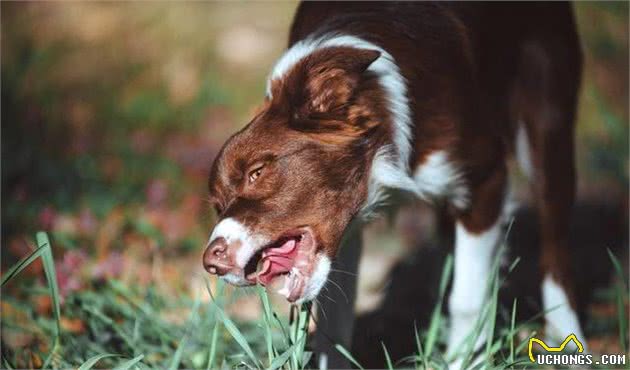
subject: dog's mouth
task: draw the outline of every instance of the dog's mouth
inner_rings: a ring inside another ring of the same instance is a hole
[[[312,232],[309,227],[285,233],[282,237],[262,248],[253,255],[247,263],[244,270],[247,281],[251,283],[260,283],[266,286],[270,285],[277,278],[284,278],[284,286],[277,292],[285,296],[289,302],[295,302],[301,297],[307,282],[313,270],[316,252],[316,243]]]
[[[289,273],[293,266],[297,251],[303,239],[303,235],[299,234],[291,236],[285,236],[257,251],[250,259],[245,267],[245,275],[247,280],[254,283],[259,282],[265,285],[269,284],[275,277]]]

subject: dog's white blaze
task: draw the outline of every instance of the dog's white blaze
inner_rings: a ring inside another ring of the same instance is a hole
[[[368,67],[368,71],[372,72],[377,76],[385,94],[394,126],[394,138],[393,146],[387,146],[380,149],[373,160],[368,189],[368,199],[361,213],[365,216],[385,199],[386,191],[382,188],[393,187],[416,193],[409,172],[409,161],[411,150],[411,113],[408,100],[406,82],[392,55],[377,45],[357,37],[345,35],[326,35],[316,39],[308,38],[293,45],[278,61],[274,67],[268,79],[267,88],[267,94],[271,99],[271,82],[283,76],[300,60],[317,50],[323,48],[337,46],[345,46],[360,49],[378,50],[381,56]]]
[[[553,278],[550,274],[547,274],[543,280],[542,285],[542,295],[543,307],[546,313],[545,318],[546,323],[545,330],[546,336],[550,343],[560,344],[568,335],[573,334],[585,345],[585,339],[582,332],[576,312],[571,307],[566,292]],[[576,346],[572,341],[572,346]],[[574,349],[575,347],[569,349]]]
[[[519,121],[517,126],[516,139],[516,148],[515,152],[517,161],[522,171],[528,179],[532,179],[533,171],[531,156],[530,144],[528,138],[526,130],[525,125],[522,121]]]
[[[438,150],[431,153],[427,156],[424,162],[417,167],[414,174],[414,180],[423,198],[437,198],[446,197],[458,208],[464,208],[468,202],[468,195],[461,172],[453,162],[448,159],[448,153],[442,150]]]
[[[236,253],[236,262],[239,268],[244,268],[249,260],[259,248],[263,246],[266,242],[265,238],[254,234],[245,226],[233,218],[225,218],[215,226],[209,240],[211,242],[220,237],[223,237],[229,245],[230,245],[238,241],[242,244]]]
[[[297,304],[304,302],[313,300],[319,293],[325,284],[327,280],[331,267],[331,261],[325,254],[320,254],[317,260],[316,265],[313,272],[310,277],[307,281],[301,298],[297,300]]]
[[[476,234],[469,232],[459,221],[456,226],[456,233],[454,259],[454,268],[452,289],[449,299],[449,309],[451,324],[449,335],[448,352],[451,355],[461,350],[460,344],[472,330],[480,313],[486,294],[485,289],[491,268],[493,253],[501,235],[501,222],[497,221],[494,225],[482,233]],[[480,335],[475,345],[480,345],[484,339],[484,335]]]

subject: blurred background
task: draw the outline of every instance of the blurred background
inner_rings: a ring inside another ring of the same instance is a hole
[[[182,302],[204,286],[201,252],[214,218],[205,200],[209,165],[228,135],[245,125],[263,96],[266,74],[285,47],[296,2],[133,2],[32,2],[2,3],[2,271],[34,250],[33,232],[45,229],[51,237],[63,305],[64,331],[95,341],[75,298],[90,293],[107,296],[108,281],[118,281],[138,297],[161,296],[164,321],[181,323],[181,308],[168,300]],[[587,282],[597,282],[604,293],[584,296],[588,332],[594,337],[591,347],[605,346],[607,333],[616,331],[604,319],[612,314],[605,298],[611,280],[606,248],[611,248],[622,261],[627,261],[628,153],[628,2],[579,2],[574,5],[585,57],[577,130],[578,200],[574,234],[586,258],[576,263]],[[441,266],[440,257],[449,250],[434,243],[432,215],[422,203],[404,207],[398,216],[375,222],[366,232],[359,287],[357,310],[370,320],[360,322],[357,329],[366,339],[356,351],[369,353],[370,339],[387,336],[386,329],[366,326],[365,322],[383,322],[388,316],[380,302],[397,276],[388,273],[406,271],[416,260],[425,274]],[[35,288],[44,280],[40,264],[34,264],[4,289],[2,299],[3,351],[19,351],[25,360],[45,344],[40,337],[47,331],[45,318],[50,315],[50,301]],[[230,312],[245,323],[259,317],[258,299],[245,293],[228,291]],[[523,228],[522,235],[529,235],[528,188],[517,180],[517,196],[525,206],[514,224]],[[405,318],[418,319],[422,299],[410,303]],[[286,313],[286,304],[277,300],[277,310]],[[89,348],[79,342],[74,350],[89,352]],[[30,327],[30,331],[15,329],[18,322]],[[511,238],[523,244],[518,233]],[[533,249],[525,242],[524,253]]]

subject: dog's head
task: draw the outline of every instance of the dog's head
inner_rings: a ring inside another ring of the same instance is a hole
[[[379,84],[367,69],[380,55],[379,51],[346,47],[330,47],[318,50],[300,60],[281,76],[270,81],[270,92],[261,110],[248,125],[228,140],[213,163],[209,179],[210,201],[217,210],[219,221],[212,232],[203,260],[206,271],[219,275],[233,285],[268,284],[281,275],[285,280],[281,292],[291,303],[312,300],[326,282],[332,259],[336,253],[345,229],[366,201],[371,159],[386,135],[381,124],[384,107]]]

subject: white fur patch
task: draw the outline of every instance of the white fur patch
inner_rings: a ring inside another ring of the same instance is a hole
[[[325,254],[320,254],[320,255],[316,263],[315,269],[306,283],[302,296],[296,303],[297,304],[304,302],[313,300],[319,293],[327,281],[328,276],[331,268],[331,261]]]
[[[377,208],[387,201],[387,189],[399,189],[413,194],[419,197],[422,196],[417,187],[413,179],[409,176],[407,171],[396,163],[388,146],[378,149],[372,163],[368,184],[368,194],[367,199],[360,213],[364,219],[369,219]]]
[[[445,197],[449,199],[452,204],[458,208],[464,208],[468,202],[468,194],[461,171],[457,167],[453,162],[448,159],[448,153],[442,150],[438,150],[429,154],[424,162],[416,168],[414,175],[415,182],[423,198],[440,198]]]
[[[223,237],[229,245],[237,242],[238,241],[241,245],[236,254],[236,262],[239,268],[244,268],[249,260],[255,253],[256,251],[267,243],[266,239],[258,235],[253,234],[248,228],[239,222],[232,218],[225,218],[215,226],[209,240],[211,242],[220,237]]]
[[[502,234],[500,220],[487,230],[479,234],[468,232],[461,223],[457,222],[456,229],[453,282],[452,289],[449,299],[449,310],[451,321],[451,326],[449,334],[448,349],[449,356],[458,352],[461,348],[460,344],[473,329],[480,314],[486,295],[485,288],[490,275],[494,250]],[[484,339],[484,335],[480,335],[475,345],[480,345]],[[485,334],[485,329],[481,332]]]
[[[249,282],[243,278],[239,276],[235,275],[231,273],[229,273],[219,277],[221,279],[230,284],[236,286],[244,286],[249,285]]]
[[[323,370],[328,369],[328,355],[325,353],[321,353],[319,354],[318,365],[318,369],[319,369]]]
[[[514,189],[511,185],[512,184],[508,177],[508,184],[506,188],[505,198],[501,212],[501,218],[505,225],[508,225],[515,216],[520,206],[520,203],[515,194]]]
[[[529,142],[525,126],[523,122],[519,121],[516,134],[516,156],[519,166],[528,179],[532,179],[533,173],[533,169],[531,157],[530,142]]]
[[[271,82],[283,76],[300,60],[317,50],[323,48],[337,46],[345,46],[360,49],[376,50],[381,53],[380,57],[369,66],[368,70],[377,76],[385,94],[394,126],[394,135],[393,146],[388,146],[380,149],[373,160],[369,183],[368,200],[360,213],[364,216],[368,214],[379,204],[383,202],[386,193],[382,187],[399,188],[416,193],[409,174],[409,161],[411,150],[411,113],[408,100],[406,82],[399,69],[392,55],[377,45],[357,37],[345,35],[327,35],[316,39],[308,38],[293,45],[278,61],[270,74],[267,85],[267,95],[271,98]]]
[[[542,293],[543,307],[546,313],[545,316],[546,325],[545,330],[545,335],[550,342],[558,344],[564,340],[568,335],[573,334],[585,345],[587,340],[583,335],[576,312],[571,307],[565,291],[548,273],[543,280],[542,285]],[[572,347],[566,350],[575,350],[575,344],[571,342]]]

